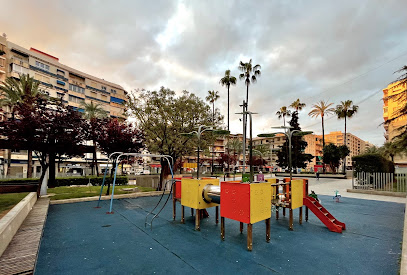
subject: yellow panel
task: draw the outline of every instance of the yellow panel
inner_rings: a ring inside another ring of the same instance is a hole
[[[272,184],[278,183],[277,182],[278,179],[274,178],[268,178],[270,179],[265,179],[266,181]]]
[[[208,184],[219,185],[219,179],[207,179],[203,180],[193,179],[181,179],[181,205],[196,209],[204,209],[215,206],[219,204],[211,203],[207,203],[203,200],[202,195],[203,188]]]
[[[303,206],[303,181],[302,179],[300,180],[292,180],[291,183],[291,194],[292,192],[291,201],[292,209],[295,209]]]
[[[256,183],[250,184],[250,223],[255,223],[266,219],[271,217],[271,186],[269,182],[264,183]]]

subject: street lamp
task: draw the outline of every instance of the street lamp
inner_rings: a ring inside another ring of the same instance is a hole
[[[292,180],[292,147],[291,143],[293,134],[295,136],[302,136],[307,135],[313,133],[312,131],[308,131],[292,130],[293,126],[279,126],[275,127],[270,127],[273,129],[284,129],[284,132],[279,132],[268,134],[261,134],[257,136],[262,137],[274,137],[275,135],[280,133],[285,135],[287,137],[289,144],[289,153],[288,151],[289,157],[289,164],[290,176],[290,180]]]
[[[223,130],[219,130],[213,129],[213,126],[199,125],[197,130],[187,133],[181,133],[182,136],[192,137],[196,136],[198,140],[197,147],[197,179],[199,179],[199,169],[200,149],[200,143],[202,134],[207,131],[211,131],[217,134],[225,134],[229,133],[229,131]]]

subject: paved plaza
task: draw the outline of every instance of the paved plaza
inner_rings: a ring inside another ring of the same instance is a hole
[[[273,212],[271,227],[271,242],[265,243],[265,222],[260,222],[253,225],[253,252],[246,251],[246,229],[240,235],[238,222],[226,219],[226,241],[220,241],[220,224],[216,225],[214,218],[214,208],[209,209],[210,218],[202,220],[201,232],[194,231],[194,217],[190,216],[190,210],[186,210],[186,224],[180,224],[180,206],[177,202],[177,219],[173,222],[170,202],[153,224],[153,229],[143,226],[146,215],[156,204],[160,197],[114,200],[114,215],[105,214],[108,209],[108,201],[102,202],[102,208],[95,209],[96,202],[87,202],[50,206],[36,268],[37,274],[228,274],[263,274],[267,273],[286,274],[398,274],[404,217],[405,199],[387,197],[397,202],[372,200],[367,194],[367,199],[350,198],[362,194],[346,194],[342,189],[344,185],[349,185],[349,180],[310,179],[310,189],[319,194],[323,205],[339,220],[346,223],[347,229],[341,234],[331,232],[310,212],[309,221],[298,225],[298,210],[294,210],[294,231],[288,231],[288,215],[276,220]],[[343,197],[340,203],[336,203],[332,198],[334,190],[339,190]]]

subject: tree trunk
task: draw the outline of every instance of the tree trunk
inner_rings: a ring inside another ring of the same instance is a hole
[[[10,172],[12,171],[10,171],[11,161],[11,149],[7,149],[7,171],[6,175],[9,176],[10,176]]]
[[[110,181],[109,179],[107,186],[108,184],[107,192],[106,190],[106,195],[109,195],[110,189],[110,183],[112,182],[113,178],[113,174],[115,173],[116,167],[116,158],[114,158],[114,160],[112,164],[112,167],[110,175]],[[108,169],[108,167],[105,168]]]
[[[230,85],[228,85],[228,131],[230,131],[229,124],[230,126],[229,121],[230,123],[229,118],[229,103],[230,105],[229,98],[229,89]]]
[[[93,153],[94,163],[96,171],[96,176],[99,176],[99,172],[97,158],[97,149],[95,141],[93,141],[94,145],[94,151]]]
[[[32,150],[29,149],[27,153],[27,160],[28,158],[27,167],[27,178],[32,178]]]

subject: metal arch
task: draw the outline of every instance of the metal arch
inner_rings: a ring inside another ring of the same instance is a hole
[[[117,174],[117,170],[119,162],[120,157],[125,156],[136,156],[141,157],[145,156],[150,157],[158,157],[166,159],[169,165],[171,174],[173,180],[174,176],[172,167],[173,163],[173,159],[171,156],[167,155],[146,154],[137,153],[121,153],[120,155],[116,157],[116,164],[114,176],[112,191],[110,202],[110,208],[108,213],[112,213],[113,200],[114,194],[115,185]],[[169,157],[171,159],[171,163],[169,159]]]
[[[96,208],[100,208],[101,195],[102,195],[103,190],[104,186],[107,173],[108,169],[109,160],[111,159],[113,155],[118,154],[123,154],[123,152],[115,152],[111,153],[108,157],[108,161],[106,165],[106,169],[105,170],[103,179],[100,193],[98,201]]]

